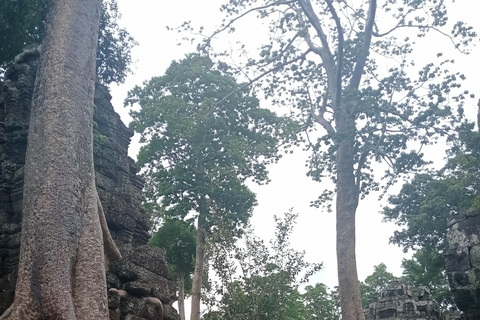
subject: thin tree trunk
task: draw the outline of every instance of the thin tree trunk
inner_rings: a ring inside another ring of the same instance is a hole
[[[185,320],[185,308],[184,304],[185,294],[185,282],[184,273],[181,269],[178,273],[178,291],[179,289],[178,303],[179,313],[181,320]]]
[[[93,100],[95,76],[95,57],[101,6],[101,0],[53,0],[47,22],[47,28],[33,97],[25,167],[21,244],[18,277],[14,303],[0,319],[53,319],[57,320],[92,319],[108,319],[103,242],[94,177],[92,135]]]
[[[191,313],[190,320],[200,320],[200,308],[201,296],[202,278],[204,266],[205,254],[206,237],[205,232],[204,220],[208,209],[207,206],[207,202],[205,198],[202,198],[200,202],[199,215],[198,219],[197,234],[196,254],[195,263],[195,267],[192,285]]]
[[[342,320],[365,320],[362,305],[356,265],[355,242],[356,233],[355,228],[355,221],[356,211],[358,204],[358,193],[355,181],[354,170],[354,140],[355,134],[354,119],[350,119],[339,112],[336,115],[336,122],[337,132],[341,132],[336,160],[337,166],[336,230],[337,236],[337,263],[339,287],[342,315]]]

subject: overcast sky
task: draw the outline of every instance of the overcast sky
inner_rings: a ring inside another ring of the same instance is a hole
[[[325,268],[311,280],[315,282],[322,282],[331,287],[337,284],[335,249],[335,220],[334,213],[329,213],[309,207],[309,203],[317,198],[324,186],[310,180],[306,175],[305,161],[308,155],[297,149],[293,155],[284,157],[279,163],[270,167],[272,182],[266,186],[252,186],[258,197],[258,203],[251,221],[260,236],[269,239],[273,236],[273,215],[280,215],[293,207],[300,215],[293,237],[292,244],[296,249],[306,250],[308,262],[324,262]],[[119,8],[122,14],[121,23],[140,44],[133,52],[133,58],[137,61],[134,75],[129,76],[125,84],[118,86],[112,85],[113,105],[126,124],[129,122],[128,111],[122,106],[128,90],[155,76],[162,75],[173,59],[180,59],[195,48],[185,43],[179,46],[182,35],[166,30],[166,26],[178,26],[184,21],[191,20],[195,26],[206,26],[207,30],[220,23],[222,16],[218,8],[223,1],[215,0],[201,1],[195,0],[173,1],[143,0],[118,0]],[[357,262],[360,281],[373,272],[373,266],[383,262],[387,265],[388,270],[399,276],[401,275],[400,264],[404,255],[401,249],[389,244],[389,238],[395,229],[395,225],[382,223],[382,217],[379,213],[382,203],[378,202],[378,195],[373,195],[361,202],[357,211]],[[478,45],[469,57],[457,55],[458,69],[467,75],[469,89],[480,97],[479,84],[479,69],[480,51]],[[478,15],[480,4],[474,0],[458,0],[455,6],[457,10],[450,19],[463,19],[480,31]],[[425,55],[419,55],[418,59],[428,59],[428,53],[445,52],[450,45],[449,40],[435,41],[425,44]],[[250,38],[251,43],[256,44],[258,30],[245,28],[241,36]],[[476,114],[476,102],[472,100],[466,106],[466,111],[472,119]],[[130,155],[135,158],[138,147],[133,142]],[[429,155],[435,159],[442,159],[443,152]]]

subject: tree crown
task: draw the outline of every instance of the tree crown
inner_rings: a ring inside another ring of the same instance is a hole
[[[268,182],[266,165],[279,159],[279,144],[294,136],[295,123],[285,118],[279,117],[269,110],[260,108],[258,99],[234,80],[228,72],[216,67],[208,57],[193,54],[178,62],[174,61],[163,76],[153,78],[141,87],[137,86],[130,92],[126,101],[127,105],[140,105],[140,110],[131,112],[133,119],[131,127],[141,134],[141,140],[147,144],[141,148],[138,158],[139,164],[145,167],[145,176],[147,180],[147,191],[153,201],[160,197],[168,215],[184,217],[191,211],[199,212],[202,201],[208,201],[209,214],[204,217],[211,228],[219,218],[233,223],[230,227],[234,230],[237,222],[246,223],[252,209],[256,202],[255,196],[245,184],[247,179],[252,179],[258,183]]]

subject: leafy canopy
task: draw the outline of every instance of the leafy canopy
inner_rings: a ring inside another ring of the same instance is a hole
[[[156,203],[159,198],[167,216],[184,218],[191,212],[202,213],[206,230],[213,231],[215,224],[221,219],[234,234],[247,221],[256,202],[255,196],[245,184],[247,178],[259,183],[268,182],[266,165],[278,159],[279,143],[292,136],[295,125],[292,121],[277,116],[269,110],[260,108],[258,99],[234,79],[226,70],[216,66],[208,57],[192,54],[181,60],[172,62],[164,76],[154,78],[130,91],[125,104],[133,106],[140,105],[140,110],[131,112],[133,119],[130,126],[141,135],[141,141],[146,143],[139,152],[138,161],[145,171],[147,202]],[[206,200],[209,208],[202,208]]]
[[[44,33],[44,25],[46,16],[48,9],[49,0],[21,0],[17,1],[0,1],[0,65],[3,69],[6,63],[13,61],[14,57],[22,51],[24,47],[32,43],[40,43]]]
[[[329,290],[327,286],[321,283],[317,283],[314,285],[309,285],[305,287],[305,293],[302,294],[302,298],[304,302],[307,314],[306,320],[337,320],[341,319],[340,312],[340,303],[338,294],[338,290]]]
[[[349,140],[353,152],[351,160],[357,189],[360,197],[395,183],[402,173],[420,170],[426,163],[423,159],[422,146],[435,143],[439,136],[450,134],[463,112],[462,106],[469,92],[460,88],[464,75],[453,71],[454,59],[432,52],[429,62],[419,62],[415,55],[418,46],[414,43],[435,32],[460,51],[466,52],[477,34],[465,22],[449,23],[447,16],[447,3],[443,1],[387,1],[378,5],[376,0],[358,1],[351,5],[343,1],[265,1],[244,0],[230,2],[220,7],[226,17],[216,32],[206,36],[198,49],[216,53],[219,60],[226,56],[243,62],[237,70],[239,74],[246,74],[276,106],[297,107],[295,115],[306,129],[307,147],[312,151],[309,175],[318,182],[328,176],[337,181],[337,151],[341,141]],[[242,18],[255,14],[267,27],[265,41],[259,50],[246,51],[246,43],[233,50],[221,51],[222,31],[229,31],[229,38],[235,37],[235,30],[242,27]],[[334,194],[327,189],[314,204],[322,204]],[[375,169],[380,161],[386,164],[384,174]],[[181,26],[188,31],[194,30],[188,23]],[[344,117],[347,124],[338,122]]]

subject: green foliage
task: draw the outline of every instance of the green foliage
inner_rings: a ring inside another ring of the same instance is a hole
[[[8,63],[12,62],[15,56],[21,52],[28,45],[42,42],[48,9],[51,4],[50,0],[19,0],[15,1],[1,1],[0,6],[0,71],[5,69]],[[119,14],[116,0],[103,0],[97,52],[97,72],[98,80],[106,85],[113,82],[120,83],[124,82],[125,78],[131,71],[130,67],[132,63],[131,50],[137,43],[126,30],[118,25]]]
[[[94,133],[93,136],[93,140],[96,145],[104,145],[108,143],[110,141],[108,137],[104,135],[98,133]]]
[[[389,206],[384,208],[383,212],[385,220],[394,222],[404,228],[400,231],[396,231],[390,241],[404,247],[404,250],[420,248],[436,248],[443,252],[445,245],[446,221],[453,215],[479,210],[480,196],[476,190],[480,190],[480,184],[476,178],[480,172],[480,139],[477,132],[475,132],[473,123],[464,122],[458,129],[458,137],[451,140],[451,148],[448,153],[449,157],[446,166],[436,173],[416,175],[412,181],[404,185],[398,195],[389,197]]]
[[[309,175],[318,182],[328,176],[337,182],[337,152],[340,141],[350,138],[353,150],[353,170],[357,177],[356,185],[360,197],[390,186],[403,174],[419,171],[427,164],[423,159],[422,146],[435,143],[440,136],[450,135],[458,120],[457,107],[460,111],[468,93],[460,89],[464,74],[452,72],[454,60],[439,54],[435,60],[420,66],[415,58],[414,38],[418,37],[422,39],[432,32],[443,32],[447,42],[454,42],[457,49],[468,53],[470,43],[477,35],[472,28],[461,22],[454,25],[450,37],[446,26],[448,7],[444,1],[429,0],[421,2],[392,0],[378,6],[374,12],[369,12],[372,1],[366,1],[350,6],[340,1],[327,2],[306,0],[282,2],[245,0],[229,2],[221,7],[226,17],[218,30],[199,45],[199,49],[215,52],[216,39],[225,30],[232,31],[234,37],[235,26],[243,15],[256,14],[269,26],[270,35],[266,37],[258,56],[244,52],[245,62],[237,72],[249,74],[274,105],[298,108],[295,115],[304,126],[307,136],[307,148],[312,151],[309,167]],[[332,192],[326,190],[313,205],[322,205],[332,198]],[[347,117],[352,127],[340,128],[336,122],[340,115]],[[389,165],[383,175],[374,169],[380,161]],[[396,21],[394,29],[384,25],[385,21]],[[379,66],[384,62],[389,66],[388,72],[383,72]],[[189,23],[182,27],[191,30]],[[221,52],[220,58],[229,53]],[[335,93],[341,97],[336,101]],[[367,19],[373,19],[369,26]],[[332,36],[324,36],[332,31]],[[335,72],[338,66],[341,72]],[[256,74],[265,74],[257,78]]]
[[[299,286],[307,281],[308,277],[313,273],[321,269],[321,264],[310,264],[304,260],[304,253],[291,248],[289,241],[297,216],[290,211],[282,218],[275,217],[276,227],[275,237],[268,246],[259,238],[255,236],[252,229],[247,229],[238,243],[231,247],[233,251],[215,249],[216,253],[221,252],[225,254],[215,254],[211,259],[211,263],[220,281],[213,283],[209,303],[213,310],[203,319],[239,319],[278,320],[296,319],[300,320],[317,319],[339,319],[334,317],[337,311],[335,298],[327,292],[324,285],[308,286],[304,295],[299,292]],[[327,302],[321,307],[317,306],[317,302]],[[220,293],[220,301],[215,300]]]
[[[22,51],[25,46],[34,43],[40,43],[44,33],[44,24],[48,8],[49,0],[21,0],[17,1],[0,1],[0,67],[4,67],[6,63],[13,61],[14,57]]]
[[[115,83],[123,83],[127,75],[132,72],[131,67],[132,64],[131,49],[138,44],[125,29],[120,27],[118,23],[121,17],[117,4],[117,0],[104,0],[102,3],[102,13],[101,17],[97,50],[97,57],[96,64],[98,80],[102,83],[106,84]]]
[[[362,297],[362,303],[363,307],[368,307],[369,304],[376,301],[378,298],[381,290],[385,287],[392,281],[397,279],[392,273],[388,272],[385,264],[382,263],[374,267],[374,272],[370,275],[366,277],[365,281],[360,284],[361,291]]]
[[[150,240],[148,244],[162,248],[165,250],[165,254],[170,273],[173,279],[177,280],[179,272],[183,273],[185,277],[185,290],[187,291],[191,290],[192,281],[191,280],[191,276],[194,271],[194,267],[196,244],[196,229],[184,221],[175,219],[166,219]]]
[[[444,168],[435,173],[429,174],[416,175],[412,181],[404,185],[398,195],[389,197],[389,206],[384,209],[383,213],[386,221],[393,221],[403,228],[391,237],[391,242],[403,247],[405,252],[410,249],[416,250],[411,260],[403,260],[404,276],[415,284],[429,286],[435,299],[445,308],[453,304],[444,272],[445,267],[443,255],[445,251],[446,242],[447,222],[453,215],[466,213],[479,210],[480,196],[478,192],[480,185],[477,178],[480,173],[480,137],[474,129],[473,123],[464,122],[458,129],[458,138],[450,141],[451,147],[448,153],[448,161]]]
[[[384,208],[383,212],[385,221],[395,221],[396,224],[403,227],[400,231],[395,231],[390,242],[403,246],[404,251],[421,247],[435,247],[443,249],[445,245],[445,237],[447,218],[452,213],[451,209],[453,202],[445,198],[451,195],[448,191],[448,184],[445,184],[438,180],[432,175],[426,174],[420,174],[415,176],[411,182],[404,185],[398,195],[389,197],[388,199],[390,206]]]
[[[340,303],[338,293],[338,289],[334,290],[329,290],[324,284],[318,283],[313,286],[310,285],[305,287],[305,293],[301,294],[303,299],[307,313],[307,317],[303,319],[320,320],[337,320],[341,319],[340,312]]]
[[[438,302],[443,310],[448,310],[450,307],[455,305],[451,292],[449,288],[444,269],[445,269],[445,265],[444,256],[441,251],[435,248],[423,248],[417,250],[411,259],[405,259],[402,261],[403,273],[403,278],[417,286],[426,286],[430,288],[434,300]]]
[[[131,126],[135,131],[141,133],[141,141],[147,143],[141,148],[138,158],[139,165],[144,167],[148,202],[155,204],[160,197],[166,215],[183,219],[191,212],[199,214],[207,231],[212,229],[218,221],[219,216],[231,233],[236,234],[247,221],[256,202],[255,196],[244,183],[250,178],[259,183],[268,182],[266,165],[279,159],[278,150],[281,139],[288,138],[295,127],[293,122],[276,116],[272,111],[260,108],[258,100],[239,84],[227,73],[216,68],[208,56],[190,55],[179,62],[173,62],[163,77],[156,77],[145,83],[143,87],[138,86],[129,92],[126,104],[133,106],[139,104],[140,110],[131,112],[133,119]]]

